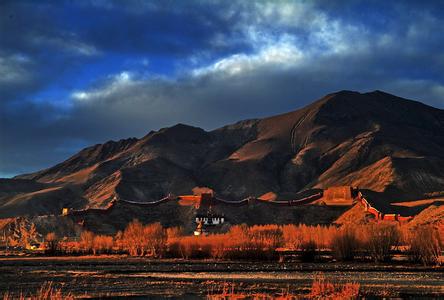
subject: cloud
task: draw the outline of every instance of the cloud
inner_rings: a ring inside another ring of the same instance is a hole
[[[382,90],[444,108],[444,56],[441,52],[444,39],[439,33],[444,24],[442,16],[424,5],[407,4],[369,4],[355,0],[348,6],[312,1],[166,2],[158,3],[134,1],[120,5],[112,1],[91,1],[78,4],[66,2],[73,19],[49,2],[36,7],[33,2],[11,2],[0,12],[0,33],[6,37],[0,52],[0,91],[5,100],[0,103],[0,173],[11,174],[34,170],[59,162],[84,146],[108,140],[135,136],[140,137],[152,130],[182,122],[210,129],[243,119],[262,117],[297,109],[328,93],[344,89],[363,91]],[[93,73],[91,80],[68,90],[59,102],[49,99],[36,101],[35,93],[49,85],[61,85],[60,76],[68,73],[67,81],[77,81],[81,74]],[[106,67],[102,74],[93,68],[102,60]],[[10,32],[1,31],[7,24]],[[79,16],[84,23],[76,24]]]
[[[0,57],[0,74],[2,75],[0,78],[0,86],[14,85],[18,85],[28,81],[29,79],[29,74],[26,69],[28,64],[30,64],[29,60],[26,56],[18,55],[9,55],[11,56]]]
[[[71,96],[73,100],[80,101],[93,101],[96,99],[106,99],[107,97],[114,96],[118,93],[123,89],[127,89],[132,87],[136,83],[132,79],[133,75],[127,71],[123,71],[116,75],[112,76],[108,79],[106,84],[100,88],[87,91],[77,91],[73,92]]]
[[[100,54],[96,47],[90,44],[85,43],[79,40],[74,34],[70,33],[59,33],[59,36],[33,36],[29,41],[37,47],[48,48],[53,48],[64,51],[68,52],[68,54],[75,54],[87,56],[92,56]]]
[[[242,54],[235,54],[225,58],[218,60],[210,65],[192,70],[192,74],[197,77],[211,74],[220,75],[235,75],[241,73],[250,72],[255,70],[258,68],[267,66],[272,67],[276,67],[286,69],[294,66],[304,58],[303,52],[296,47],[291,41],[286,41],[290,38],[287,37],[276,43],[271,43],[265,47],[261,48],[258,52],[251,55],[240,53]]]
[[[37,64],[30,58],[28,56],[17,53],[18,54],[3,55],[0,51],[0,110],[6,102],[14,101],[18,98],[24,95],[27,91],[36,90],[39,84],[39,80],[36,76],[36,72],[38,68]]]

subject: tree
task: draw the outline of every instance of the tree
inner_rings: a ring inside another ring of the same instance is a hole
[[[344,228],[337,232],[334,236],[331,243],[332,243],[331,247],[332,247],[334,257],[339,260],[347,261],[349,260],[353,260],[356,251],[359,245],[359,243],[356,237],[354,229],[349,228]]]
[[[181,227],[170,227],[166,229],[167,238],[170,239],[176,238],[182,236],[183,234],[183,228]]]
[[[46,252],[52,254],[56,253],[59,247],[59,241],[57,236],[54,232],[50,232],[45,236],[46,246]]]
[[[241,249],[249,246],[250,240],[248,236],[248,227],[245,223],[240,225],[235,225],[231,227],[229,231],[229,235],[231,239],[233,244],[237,246],[239,250],[243,250]]]
[[[136,219],[128,224],[123,233],[123,240],[122,238],[124,248],[128,250],[129,254],[133,256],[143,255],[143,248],[144,230],[143,225]]]
[[[37,229],[34,223],[27,222],[27,220],[23,218],[17,218],[14,222],[12,228],[12,234],[8,237],[8,241],[11,246],[19,246],[24,248],[28,247],[31,243],[36,242],[38,234]]]
[[[147,225],[143,228],[144,242],[144,247],[146,250],[150,250],[152,256],[161,256],[166,243],[166,235],[165,231],[159,222]]]
[[[412,234],[409,240],[410,248],[410,259],[414,262],[418,263],[422,263],[425,265],[432,265],[437,263],[441,252],[442,240],[441,242],[440,237],[438,231],[432,225],[422,226],[416,229]]]
[[[284,225],[282,228],[283,238],[285,247],[292,249],[298,249],[300,246],[302,242],[302,238],[301,233],[297,226],[295,225]]]
[[[114,239],[115,243],[115,247],[116,247],[118,251],[122,251],[125,247],[124,246],[123,236],[123,232],[119,230],[116,234]]]
[[[145,226],[136,219],[131,222],[128,225],[125,229],[122,236],[122,242],[123,248],[127,250],[131,256],[135,256],[139,255],[142,256],[148,254],[153,256],[157,256],[162,255],[164,249],[166,244],[167,236],[166,232],[160,223],[149,224]]]
[[[93,237],[93,255],[100,254],[111,251],[114,243],[113,244],[113,239],[111,236],[101,235],[98,235]]]
[[[368,235],[367,248],[371,257],[377,262],[388,261],[392,258],[391,251],[392,246],[398,246],[400,238],[400,233],[398,229],[395,225],[389,224],[380,223],[380,224],[371,225],[367,227],[367,237]]]
[[[83,231],[80,236],[80,246],[81,248],[84,252],[89,253],[94,250],[94,233],[89,231]]]
[[[33,223],[32,222],[28,230],[28,243],[35,242],[36,242],[37,238],[37,237],[39,234],[37,230],[36,225]]]

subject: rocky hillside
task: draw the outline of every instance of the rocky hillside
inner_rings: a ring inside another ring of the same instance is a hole
[[[109,142],[87,148],[62,163],[45,170],[0,181],[0,217],[28,214],[56,213],[66,206],[75,208],[94,207],[106,207],[115,196],[121,199],[140,202],[157,200],[167,194],[188,194],[196,187],[209,187],[225,199],[237,199],[249,196],[258,196],[271,192],[286,197],[306,189],[343,185],[350,185],[382,193],[397,201],[413,199],[444,190],[444,111],[416,102],[378,91],[363,94],[349,91],[341,91],[326,96],[299,110],[263,119],[246,120],[211,131],[181,124],[151,132],[139,140],[135,138]]]

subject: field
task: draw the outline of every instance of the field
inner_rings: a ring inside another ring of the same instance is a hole
[[[177,298],[200,299],[223,293],[227,286],[233,292],[245,295],[257,294],[276,297],[285,293],[301,296],[309,294],[314,278],[321,275],[327,280],[337,283],[351,282],[360,284],[359,296],[394,297],[409,298],[421,296],[427,299],[438,299],[444,296],[444,267],[425,267],[400,264],[340,263],[253,262],[202,260],[154,260],[117,255],[115,256],[52,257],[0,257],[0,292],[14,295],[35,293],[45,282],[51,281],[55,287],[76,297],[92,298],[97,297],[108,297],[112,298],[126,296],[149,298]]]

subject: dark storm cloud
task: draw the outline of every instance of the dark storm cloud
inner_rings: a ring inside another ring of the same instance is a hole
[[[70,47],[75,51],[87,53],[87,47],[92,47],[105,51],[130,52],[147,52],[165,55],[174,54],[186,54],[193,50],[210,46],[215,34],[235,34],[230,26],[238,17],[236,13],[225,15],[219,14],[227,5],[215,5],[177,1],[163,1],[155,4],[138,7],[132,6],[125,1],[122,5],[115,6],[110,2],[106,5],[85,5],[85,2],[61,1],[55,5],[53,1],[7,1],[1,4],[0,17],[0,34],[2,38],[2,51],[16,52],[17,51],[36,54],[44,52],[41,46]],[[239,40],[237,45],[231,40],[230,44],[224,45],[228,48],[246,46]]]
[[[65,30],[57,21],[58,11],[49,3],[42,2],[12,1],[2,1],[0,5],[0,73],[0,89],[1,105],[6,106],[7,102],[24,101],[31,95],[56,81],[62,73],[82,63],[87,62],[85,59],[98,53],[95,47],[80,40],[76,33]]]
[[[365,91],[380,89],[408,98],[419,100],[438,107],[444,108],[444,55],[441,50],[444,44],[442,11],[411,2],[394,5],[351,0],[347,6],[310,2],[268,2],[212,3],[180,1],[162,2],[130,1],[123,6],[110,1],[92,1],[79,3],[65,2],[68,11],[47,3],[33,11],[34,3],[13,2],[1,17],[0,35],[7,35],[6,43],[0,46],[0,73],[10,74],[0,79],[2,98],[0,105],[0,174],[14,174],[37,169],[60,161],[84,146],[108,140],[143,135],[151,130],[181,122],[211,129],[241,119],[266,116],[296,109],[328,93],[343,89]],[[17,99],[32,99],[33,92],[50,83],[56,83],[61,69],[71,70],[104,57],[111,53],[126,55],[143,54],[149,58],[148,68],[159,56],[172,60],[179,67],[172,76],[153,71],[146,73],[136,69],[126,69],[96,77],[93,84],[70,90],[62,107],[58,102],[36,102]],[[3,20],[11,14],[20,16],[17,28]],[[44,6],[47,14],[38,11]]]
[[[239,50],[247,45],[240,39],[235,37],[235,33],[230,30],[230,26],[237,18],[236,14],[224,18],[219,13],[222,8],[217,5],[191,5],[185,1],[165,1],[138,11],[134,8],[123,13],[121,7],[106,10],[100,9],[92,10],[86,7],[87,13],[94,19],[92,28],[81,28],[80,33],[85,40],[89,41],[101,49],[119,52],[126,52],[149,53],[164,56],[177,56],[182,57],[188,55],[193,51],[211,48],[213,54],[235,49]],[[233,39],[230,44],[216,45],[212,44],[214,37],[219,34],[228,36]]]
[[[100,1],[84,2],[62,1],[56,3],[52,1],[5,1],[0,4],[0,35],[1,39],[0,52],[0,67],[2,72],[9,72],[13,66],[17,71],[26,66],[27,72],[15,80],[20,84],[18,96],[33,92],[46,86],[56,80],[60,73],[79,68],[83,64],[89,63],[107,54],[115,53],[121,55],[139,54],[166,57],[172,60],[179,57],[184,58],[195,52],[206,52],[214,56],[247,47],[238,34],[229,27],[237,15],[224,16],[218,14],[220,5],[197,4],[193,5],[176,1],[164,1],[156,3],[125,1],[124,5],[117,5],[112,2]],[[0,82],[1,94],[5,99],[15,98],[13,94],[18,90],[14,82]],[[230,43],[215,43],[215,36],[230,37]],[[14,63],[12,56],[25,58],[28,63]]]
[[[0,6],[0,119],[0,138],[2,146],[0,152],[0,175],[18,173],[42,167],[64,158],[74,150],[93,141],[103,141],[99,134],[92,134],[93,138],[80,129],[75,118],[52,102],[64,102],[64,99],[36,99],[35,94],[53,85],[63,86],[67,84],[59,79],[66,76],[69,86],[70,72],[74,81],[82,66],[104,58],[111,52],[123,56],[137,53],[151,56],[162,56],[169,60],[179,57],[187,57],[192,53],[206,54],[210,58],[229,51],[248,47],[237,37],[237,33],[229,31],[230,18],[236,18],[235,13],[230,17],[222,16],[217,13],[219,5],[210,5],[203,3],[192,5],[165,1],[157,3],[134,1],[116,4],[110,1],[72,2],[36,1],[1,1]],[[231,39],[230,43],[215,43],[214,37],[229,35]],[[105,137],[117,137],[130,134],[130,130],[123,129]],[[82,118],[80,111],[76,116]]]

